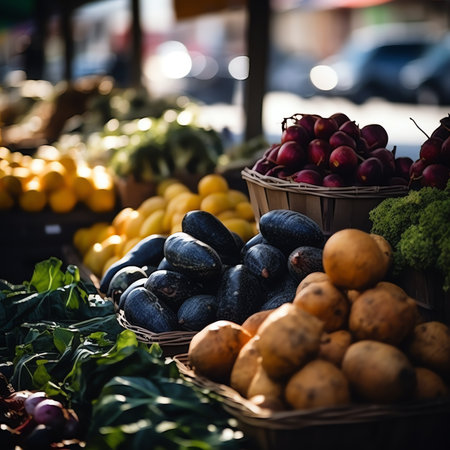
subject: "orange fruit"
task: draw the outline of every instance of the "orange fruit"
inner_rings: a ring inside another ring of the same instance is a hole
[[[202,177],[199,181],[197,186],[197,190],[199,194],[203,197],[205,197],[211,194],[220,192],[225,193],[223,192],[228,192],[229,188],[227,180],[221,175],[217,174],[209,174]]]
[[[73,210],[78,200],[74,192],[71,188],[67,187],[62,188],[57,190],[50,193],[48,198],[49,204],[53,212],[60,213],[65,213],[69,212]]]

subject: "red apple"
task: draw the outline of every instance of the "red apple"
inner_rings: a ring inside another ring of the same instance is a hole
[[[354,149],[356,149],[356,144],[355,139],[354,139],[348,134],[343,131],[338,130],[331,135],[329,139],[329,143],[332,149],[336,148],[342,145],[346,145],[353,148]]]
[[[366,140],[370,150],[378,148],[386,147],[388,142],[388,135],[384,127],[379,124],[369,124],[361,128],[360,132],[362,137]]]
[[[287,166],[292,169],[299,169],[304,163],[306,159],[306,153],[302,147],[297,142],[293,141],[288,141],[282,144],[278,152],[276,161],[277,165]]]
[[[395,164],[395,158],[393,152],[385,148],[379,148],[374,150],[370,153],[370,157],[374,157],[378,158],[381,162],[383,167],[383,173],[386,180],[394,175],[396,167]]]
[[[356,122],[354,121],[349,120],[349,121],[343,123],[339,128],[339,130],[344,132],[350,136],[355,140],[360,137],[360,129]]]
[[[425,160],[429,164],[435,163],[439,161],[441,151],[441,147],[443,142],[440,138],[435,138],[437,137],[432,138],[430,137],[423,142],[420,149],[419,154],[420,159]]]
[[[299,143],[300,145],[305,146],[307,145],[310,139],[309,133],[303,126],[299,125],[292,125],[284,129],[281,136],[281,143],[284,143],[288,141],[294,141]]]
[[[314,133],[315,137],[323,139],[328,140],[333,133],[338,130],[338,126],[335,120],[330,118],[321,118],[323,117],[317,119],[314,125]]]
[[[335,113],[330,116],[331,119],[335,120],[335,121],[339,127],[344,123],[350,120],[348,116],[346,114],[338,112],[339,113]]]
[[[323,179],[323,186],[326,187],[344,187],[347,185],[346,184],[344,180],[339,174],[334,173],[326,175]]]
[[[330,155],[329,160],[329,167],[332,172],[340,174],[344,176],[355,172],[358,165],[358,158],[356,153],[351,147],[347,146],[340,146],[333,150]]]
[[[319,167],[326,167],[328,164],[328,159],[331,152],[331,149],[329,144],[326,140],[317,138],[311,141],[308,146],[307,151],[307,160],[311,163]]]
[[[421,181],[422,186],[434,187],[440,189],[445,189],[450,176],[450,169],[446,166],[442,164],[431,164],[423,169]]]
[[[405,156],[403,157],[399,157],[395,158],[395,176],[403,178],[408,181],[410,177],[410,168],[413,163],[413,160],[409,157]]]
[[[383,176],[383,164],[377,157],[371,157],[361,162],[357,169],[356,176],[358,182],[363,185],[370,186],[378,186],[382,184]]]
[[[315,170],[305,169],[295,172],[292,176],[292,181],[300,183],[305,183],[320,186],[322,185],[322,176]]]

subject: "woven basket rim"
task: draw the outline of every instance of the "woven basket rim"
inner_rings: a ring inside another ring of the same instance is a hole
[[[354,404],[331,407],[324,407],[307,410],[290,410],[273,412],[259,407],[243,397],[236,391],[229,386],[214,382],[197,374],[189,367],[188,353],[175,355],[173,358],[180,372],[197,386],[213,392],[221,397],[225,409],[231,414],[245,423],[256,426],[273,429],[298,429],[313,426],[348,424],[371,422],[378,420],[386,420],[392,418],[402,418],[432,414],[450,413],[450,397],[428,400],[417,400],[394,404]]]
[[[338,187],[326,187],[294,182],[260,174],[252,169],[244,168],[241,172],[242,179],[255,184],[261,187],[269,189],[285,191],[302,194],[308,194],[325,197],[334,198],[383,198],[391,196],[401,196],[409,192],[409,187],[400,185],[394,186],[360,186]]]
[[[165,346],[171,346],[188,345],[193,337],[197,332],[195,331],[175,331],[156,333],[141,327],[129,323],[125,317],[123,310],[120,310],[117,314],[117,319],[120,325],[126,329],[133,331],[136,335],[139,341],[150,344],[155,343]]]

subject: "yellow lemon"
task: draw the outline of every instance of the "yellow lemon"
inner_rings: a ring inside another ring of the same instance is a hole
[[[70,174],[74,174],[77,170],[77,163],[74,157],[69,154],[61,154],[59,157],[59,161],[65,168],[67,173]]]
[[[254,221],[255,217],[254,216],[254,212],[251,203],[247,201],[245,201],[238,203],[235,207],[235,209],[239,217],[249,221]]]
[[[197,186],[197,190],[199,194],[203,197],[205,197],[213,193],[224,192],[228,192],[229,188],[227,180],[220,174],[209,174],[202,177],[199,181]]]
[[[47,197],[41,186],[39,178],[34,178],[27,183],[26,184],[23,193],[19,197],[18,201],[20,206],[24,211],[33,212],[38,212],[42,211],[45,207],[47,203]]]
[[[125,207],[119,211],[113,219],[112,222],[112,226],[114,227],[117,234],[123,234],[125,231],[125,226],[131,214],[134,210],[132,207]]]
[[[13,198],[19,196],[23,191],[23,187],[22,183],[19,178],[15,177],[12,173],[5,175],[1,178],[1,184],[4,190],[10,194]]]
[[[139,211],[135,210],[130,213],[130,216],[126,222],[124,232],[127,237],[130,238],[134,237],[139,236],[140,230],[145,218]]]
[[[45,167],[43,172],[40,177],[43,190],[46,191],[52,191],[63,187],[66,183],[66,170],[64,166],[60,162],[56,161],[52,161],[47,163]]]
[[[83,262],[97,277],[101,277],[103,268],[107,260],[114,256],[115,256],[116,247],[120,245],[121,237],[117,235],[112,235],[100,243],[96,243],[91,247],[83,258]]]
[[[91,174],[91,169],[87,167],[79,169],[73,177],[71,183],[73,189],[79,200],[83,201],[87,199],[93,192],[95,188],[93,180]]]
[[[158,183],[156,190],[156,194],[159,196],[160,196],[164,197],[165,191],[167,188],[169,186],[176,183],[180,183],[178,182],[180,181],[174,178],[168,178]]]
[[[232,207],[234,207],[238,204],[242,202],[248,202],[249,200],[248,196],[244,193],[238,190],[232,189],[228,190],[228,195],[231,205],[232,203]]]
[[[227,219],[222,222],[230,231],[234,232],[240,236],[243,240],[245,242],[255,235],[254,230],[252,226],[249,222],[244,219],[238,218],[230,218],[232,219]]]
[[[200,207],[201,210],[206,211],[214,215],[217,215],[222,212],[228,210],[226,209],[231,209],[231,204],[229,199],[227,193],[223,192],[216,192],[210,194],[203,198]]]
[[[88,227],[82,227],[77,229],[74,233],[72,241],[75,248],[83,256],[92,244],[90,237],[91,237],[90,231]]]
[[[163,234],[164,232],[163,226],[163,222],[165,214],[165,210],[160,209],[155,211],[154,211],[146,217],[144,219],[140,228],[139,235],[141,237],[145,237],[154,234]]]
[[[152,213],[157,210],[166,209],[167,201],[163,196],[157,195],[148,198],[142,202],[140,206],[136,209],[143,215],[147,217]]]
[[[0,210],[7,210],[11,209],[14,205],[14,200],[12,196],[5,190],[4,189],[0,189]]]
[[[185,185],[179,182],[175,183],[173,183],[168,186],[167,187],[164,192],[164,198],[168,201],[169,201],[179,194],[183,192],[190,192],[189,188]]]
[[[122,256],[126,255],[133,247],[141,241],[141,237],[136,236],[136,237],[131,238],[126,240],[125,243],[122,248]]]
[[[50,193],[48,200],[50,206],[53,212],[60,213],[65,213],[69,212],[73,210],[78,200],[73,190],[69,187],[64,187]]]
[[[234,218],[239,218],[239,216],[237,212],[233,209],[229,209],[220,213],[216,216],[219,220],[223,222],[224,220]]]
[[[116,202],[116,196],[114,190],[110,189],[97,189],[92,192],[92,194],[85,200],[85,204],[94,212],[98,213],[111,211],[114,209]]]
[[[114,255],[107,259],[103,267],[101,272],[101,276],[103,276],[111,265],[120,259],[120,256],[116,255]]]

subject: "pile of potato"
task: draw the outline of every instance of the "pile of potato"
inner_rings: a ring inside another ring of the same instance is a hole
[[[311,273],[299,283],[294,299],[273,310],[258,312],[241,324],[221,320],[211,324],[194,336],[188,349],[189,364],[197,374],[216,382],[228,384],[243,396],[259,406],[273,410],[304,409],[361,403],[391,404],[409,400],[437,398],[450,395],[450,329],[446,324],[436,321],[425,322],[421,319],[416,302],[395,284],[384,280],[391,263],[392,254],[389,244],[382,237],[354,229],[345,229],[333,234],[323,248],[323,272]]]

